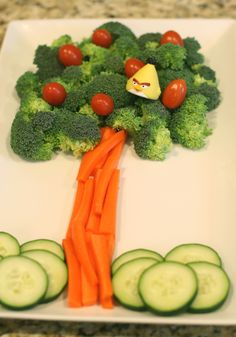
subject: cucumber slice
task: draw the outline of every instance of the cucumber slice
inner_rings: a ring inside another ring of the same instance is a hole
[[[163,261],[163,257],[158,253],[154,251],[146,249],[141,249],[136,249],[128,251],[119,256],[113,261],[111,269],[112,270],[112,274],[114,274],[119,267],[123,264],[129,261],[134,259],[139,258],[145,257],[157,259],[155,260],[159,261]]]
[[[144,310],[145,306],[138,292],[138,282],[140,276],[144,270],[152,265],[157,263],[156,259],[148,258],[138,258],[127,262],[118,268],[114,275],[112,279],[113,292],[118,301],[125,306],[131,309],[138,310]]]
[[[192,244],[184,244],[177,246],[170,251],[165,257],[166,262],[167,261],[174,261],[182,263],[188,263],[200,261],[210,262],[219,266],[222,264],[221,259],[216,251],[210,247],[202,244],[194,243],[190,243]]]
[[[195,313],[202,313],[214,311],[220,307],[225,301],[228,295],[230,287],[230,282],[229,278],[224,270],[214,264],[206,262],[196,262],[188,264],[194,270],[196,274],[198,279],[199,287],[198,292],[196,297],[189,308],[189,311]]]
[[[14,255],[19,255],[20,253],[20,246],[18,241],[15,237],[10,234],[6,232],[0,232],[0,255],[4,257]]]
[[[24,309],[35,306],[44,296],[47,290],[48,284],[48,279],[47,275],[45,271],[39,263],[30,259],[26,257],[20,256],[10,256],[1,260],[0,265],[0,302],[5,306],[12,309],[17,310]]]
[[[146,306],[152,311],[160,315],[171,315],[180,313],[186,310],[194,299],[197,293],[197,286],[198,288],[197,278],[194,271],[189,266],[175,262],[160,262],[150,267],[141,275],[138,287],[142,299]]]
[[[67,267],[65,263],[55,254],[45,250],[33,250],[22,253],[22,255],[32,259],[40,263],[45,270],[48,275],[49,283],[47,291],[44,298],[43,298],[42,302],[48,302],[54,299],[59,296],[64,289],[67,283],[68,278],[67,271]]]
[[[62,246],[58,243],[52,240],[46,239],[36,239],[38,240],[34,240],[26,242],[22,245],[21,246],[21,252],[23,252],[31,250],[46,250],[51,252],[55,254],[63,260],[65,259],[64,252]]]

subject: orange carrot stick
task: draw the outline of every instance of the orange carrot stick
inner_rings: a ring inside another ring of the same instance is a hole
[[[94,305],[97,303],[98,299],[98,287],[96,284],[92,284],[88,278],[86,273],[85,272],[83,266],[81,269],[81,277],[82,295],[82,302],[83,306],[89,306]]]
[[[63,239],[62,243],[65,253],[68,269],[68,297],[67,299],[69,308],[70,307],[80,307],[82,306],[81,285],[81,273],[79,261],[77,260],[72,243],[73,242],[69,239]]]
[[[72,223],[72,239],[76,254],[76,255],[88,278],[92,284],[97,284],[97,277],[90,258],[86,242],[85,229],[85,225],[87,222],[91,207],[94,187],[94,178],[89,178],[86,182],[84,188],[84,192],[83,196],[79,210]]]
[[[109,127],[105,127],[101,129],[102,134],[101,143],[108,139],[113,135],[116,133],[115,130]],[[108,154],[108,153],[102,157],[95,167],[94,170],[95,171],[103,167],[104,164],[107,158]]]
[[[118,132],[113,135],[108,139],[101,143],[94,149],[92,151],[88,151],[86,154],[86,158],[83,157],[84,160],[82,160],[83,164],[84,165],[80,165],[80,167],[78,175],[78,180],[85,182],[94,170],[94,169],[101,159],[103,157],[112,149],[118,144],[122,141],[124,141],[126,133],[123,130]]]
[[[112,174],[107,190],[104,202],[103,210],[102,211],[99,229],[99,232],[105,234],[110,234],[115,235],[116,220],[116,216],[117,202],[118,197],[119,179],[119,175],[120,171],[117,169],[115,169]]]
[[[104,299],[105,300],[112,298],[113,293],[110,272],[110,263],[108,255],[108,251],[106,239],[105,235],[91,234],[91,247],[97,272],[99,283],[99,298],[102,304]]]
[[[93,152],[95,148],[99,146],[105,140],[106,140],[112,135],[115,133],[114,129],[108,127],[104,127],[100,129],[101,134],[101,138],[100,142],[93,150],[86,152],[83,156],[81,161],[80,166],[77,177],[77,180],[79,180],[80,172],[84,170],[87,164],[93,156]]]
[[[102,171],[97,188],[95,190],[95,197],[94,195],[95,201],[95,211],[97,214],[101,214],[103,206],[104,200],[109,182],[114,169],[116,168],[123,148],[125,142],[125,138],[120,143],[113,148],[106,161],[103,167]]]
[[[112,297],[108,297],[106,298],[100,300],[102,301],[100,301],[103,308],[108,309],[112,309],[114,305],[113,306],[113,302]]]
[[[93,198],[92,205],[90,213],[86,227],[86,231],[90,231],[94,233],[98,233],[99,232],[100,216],[95,213],[94,204],[95,206],[95,200],[93,195]],[[99,178],[101,173],[101,169],[96,170],[95,179],[94,190],[98,184]]]
[[[80,204],[82,200],[84,189],[84,183],[80,181],[77,184],[77,189],[75,197],[74,204],[70,220],[67,231],[66,236],[66,238],[71,238],[71,229],[72,223],[79,209],[80,205]]]

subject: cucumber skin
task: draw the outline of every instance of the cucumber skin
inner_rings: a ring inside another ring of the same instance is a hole
[[[136,311],[139,312],[143,312],[147,311],[147,307],[146,306],[142,307],[138,307],[140,308],[136,307],[130,306],[126,304],[121,301],[114,295],[113,295],[116,301],[122,305],[124,307],[130,310]]]
[[[111,274],[114,275],[116,271],[120,268],[121,264],[114,272],[114,268],[113,267],[116,261],[121,257],[131,252],[134,252],[142,250],[143,251],[148,251],[154,253],[154,255],[156,255],[160,257],[160,261],[158,262],[164,261],[164,257],[160,254],[153,250],[142,248],[139,248],[131,250],[125,252],[121,254],[116,258],[114,260],[112,263],[111,270]],[[149,256],[151,257],[149,258],[155,258],[153,257]],[[127,260],[125,263],[128,262]],[[145,257],[147,257],[146,255]]]
[[[60,292],[56,295],[46,299],[43,298],[45,297],[42,298],[41,299],[38,303],[39,304],[44,304],[49,303],[55,300],[56,299],[64,292],[68,285],[68,275],[67,277],[67,282],[64,287],[65,288],[62,288],[61,292]],[[44,295],[45,296],[46,292]]]
[[[4,302],[3,303],[0,298],[0,301],[1,305],[7,309],[13,310],[16,311],[20,311],[29,309],[33,308],[39,304],[43,303],[41,302],[45,295],[47,291],[48,285],[49,283],[47,274],[45,270],[37,261],[33,260],[35,262],[45,271],[45,273],[47,280],[47,286],[45,292],[40,299],[32,304],[21,307],[13,307],[9,305]],[[31,259],[27,257],[26,257],[24,258]],[[7,258],[9,258],[8,256]]]
[[[46,241],[52,242],[60,248],[63,254],[63,258],[58,255],[54,253],[54,254],[61,258],[64,262],[65,260],[65,256],[63,248],[59,243],[51,239],[34,239],[36,240],[31,240],[24,243],[20,246],[20,254],[24,253],[25,252],[30,250],[24,250],[24,245],[25,247],[28,243],[32,243],[43,240],[43,241],[47,240]],[[40,248],[40,249],[45,250],[45,249]],[[36,250],[34,249],[29,249],[32,250]],[[53,253],[54,252],[50,251],[51,252]]]
[[[49,252],[52,254],[62,261],[66,266],[67,270],[67,281],[65,285],[61,290],[59,293],[54,296],[50,297],[46,299],[45,300],[43,296],[38,303],[41,304],[45,304],[51,302],[60,296],[64,291],[68,285],[68,268],[66,262],[64,261],[54,253],[53,252]],[[42,265],[38,262],[32,258],[31,258],[27,256],[26,257],[33,260],[34,261],[35,261],[44,269]],[[29,251],[25,251],[27,252],[22,252],[21,256],[26,256],[23,254],[31,251]],[[32,251],[36,251],[37,250],[32,250]],[[47,275],[47,270],[46,273]],[[45,296],[46,292],[44,295]]]
[[[18,245],[19,249],[18,254],[15,255],[20,255],[21,249],[20,243],[19,242],[16,237],[9,233],[4,231],[0,231],[0,236],[2,232],[4,234],[5,234],[12,238]],[[5,257],[9,256],[13,256],[11,255],[8,255]],[[4,258],[4,256],[0,256],[3,258]]]
[[[172,253],[176,248],[182,246],[180,247],[185,246],[196,245],[205,247],[210,248],[213,252],[214,250],[214,252],[218,258],[220,263],[218,266],[221,267],[223,266],[221,257],[220,256],[217,251],[210,246],[204,244],[193,242],[191,243],[187,243],[176,246],[173,248],[165,255],[164,260],[166,260],[166,259],[170,253]],[[194,262],[196,262],[195,260]],[[200,262],[199,260],[198,262]]]
[[[149,311],[155,314],[156,315],[168,317],[181,314],[186,312],[196,297],[197,296],[198,288],[199,287],[197,287],[195,292],[189,302],[187,303],[182,307],[176,310],[171,310],[173,311],[169,312],[160,311],[152,307],[146,303],[140,291],[139,290],[139,294],[147,309]],[[142,276],[148,269],[153,267],[154,266],[150,266],[141,274],[138,285],[138,290],[139,288],[139,287]],[[193,271],[195,275],[197,283],[198,284],[196,273]],[[160,261],[159,263],[161,263]],[[177,261],[176,263],[178,263]]]
[[[226,278],[227,276],[228,283],[229,285],[228,290],[224,299],[220,302],[214,306],[208,307],[210,308],[201,309],[197,309],[191,308],[189,307],[187,311],[190,313],[194,314],[209,313],[218,310],[226,301],[228,297],[231,287],[231,282],[229,277],[227,273],[225,271]]]

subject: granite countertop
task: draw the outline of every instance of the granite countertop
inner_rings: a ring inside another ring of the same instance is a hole
[[[232,18],[236,18],[236,0],[230,0],[149,0],[104,0],[69,0],[65,1],[49,0],[0,0],[0,45],[4,36],[7,25],[10,21],[18,19],[83,18],[113,18],[117,17],[122,18],[176,18],[193,17],[216,18],[223,17]],[[16,320],[0,319],[0,337],[17,336],[23,337],[44,336],[50,337],[59,336],[71,337],[74,336],[83,336],[108,337],[112,336],[121,337],[151,337],[176,337],[180,336],[187,337],[232,337],[236,336],[236,327],[192,326],[167,326],[145,325],[126,324],[82,323],[54,322],[29,321],[25,320],[20,321]]]

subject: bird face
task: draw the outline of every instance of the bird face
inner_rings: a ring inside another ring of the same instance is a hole
[[[148,64],[143,67],[137,72],[127,81],[126,90],[133,94],[149,99],[156,99],[159,97],[160,93],[160,88],[157,73],[155,67],[152,65]]]

